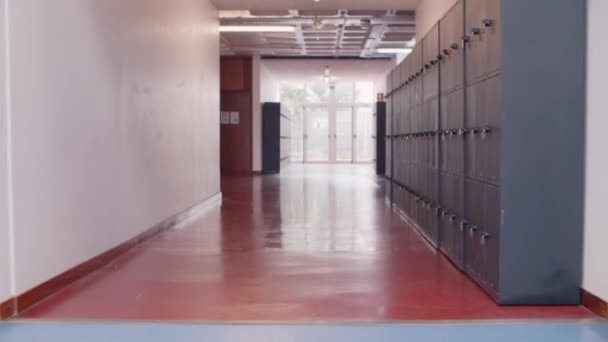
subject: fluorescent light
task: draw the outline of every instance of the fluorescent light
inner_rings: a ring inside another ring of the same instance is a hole
[[[412,48],[380,48],[376,50],[378,53],[385,54],[401,54],[410,53],[412,52]]]
[[[222,32],[295,32],[295,26],[272,26],[250,25],[225,25],[227,26],[222,25],[219,29],[221,33]]]

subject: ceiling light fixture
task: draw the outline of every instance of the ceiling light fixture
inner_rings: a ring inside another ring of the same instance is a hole
[[[295,26],[270,26],[248,25],[227,25],[225,26],[220,26],[219,31],[222,32],[295,32]]]
[[[412,52],[412,48],[380,48],[376,50],[378,53],[385,54],[401,54],[410,53]]]

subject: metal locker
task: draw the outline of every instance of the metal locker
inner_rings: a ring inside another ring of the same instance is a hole
[[[439,143],[439,136],[435,134],[431,137],[431,168],[434,170],[439,170],[440,167],[439,162],[440,157],[439,152],[440,154]]]
[[[498,72],[501,68],[502,51],[500,14],[501,0],[484,0],[483,5],[479,9],[476,22],[470,22],[471,32],[480,32],[475,36],[480,40],[483,51],[483,63],[479,72],[480,77],[485,77]]]
[[[466,271],[479,281],[483,278],[482,273],[483,263],[480,240],[482,232],[484,231],[484,184],[473,180],[465,179],[465,206],[467,225],[465,232],[465,251]]]
[[[439,127],[439,113],[440,107],[439,109],[440,102],[438,97],[429,102],[429,116],[430,114],[429,122],[429,126],[428,130],[430,131],[434,131],[438,129]]]
[[[438,204],[440,203],[438,190],[439,192],[439,174],[437,170],[432,168],[428,170],[429,174],[429,198],[433,203]]]
[[[483,180],[480,176],[481,171],[479,170],[478,165],[483,164],[483,160],[481,155],[480,146],[480,139],[481,131],[477,128],[472,128],[469,132],[465,137],[465,147],[466,151],[465,156],[465,176],[470,179],[479,180]]]
[[[444,130],[449,129],[458,128],[462,128],[464,123],[464,94],[462,89],[457,89],[447,94],[443,95],[441,100],[440,129]]]
[[[478,82],[467,86],[466,95],[467,101],[466,105],[465,120],[465,127],[470,128],[479,127],[482,125],[485,114],[485,99],[486,93],[485,84],[482,82]]]
[[[463,237],[462,232],[458,226],[459,222],[453,213],[442,210],[440,217],[441,239],[442,239],[441,248],[444,252],[456,265],[462,269],[464,267],[463,262]]]
[[[430,239],[435,246],[439,246],[440,241],[439,236],[440,232],[439,231],[439,226],[436,208],[434,201],[430,200],[426,207],[426,227],[427,234]]]
[[[399,157],[401,151],[400,150],[400,139],[401,138],[397,137],[393,140],[393,179],[397,182],[399,182],[400,169],[401,165],[401,161]]]
[[[465,31],[461,39],[462,45],[466,50],[466,82],[469,84],[478,81],[483,73],[485,62],[485,47],[482,40],[481,31],[479,28],[479,24],[482,20],[482,13],[485,3],[489,0],[466,0],[465,21]]]
[[[409,212],[411,204],[412,199],[410,191],[406,188],[404,188],[403,200],[402,211],[403,214],[409,217]]]
[[[502,45],[501,41],[500,8],[500,0],[467,0],[466,27],[465,34],[468,38],[467,49],[467,82],[474,82],[499,70],[501,66]]]
[[[400,75],[398,71],[398,67],[392,70],[392,87],[393,91],[397,92],[401,81],[401,79]]]
[[[439,26],[436,24],[427,34],[423,39],[422,44],[423,49],[422,62],[424,70],[423,77],[423,98],[425,102],[438,96],[439,78],[439,74],[438,70],[439,64]]]
[[[399,194],[399,202],[398,209],[403,212],[405,205],[406,198],[405,200],[406,193],[404,188],[400,186],[399,189],[400,189]]]
[[[458,1],[440,22],[440,54],[443,56],[441,64],[441,93],[444,94],[455,89],[463,86],[464,70],[464,56],[461,42],[461,38],[463,34],[464,24],[464,6],[463,1]]]
[[[386,141],[386,152],[385,150],[386,156],[386,175],[389,179],[392,175],[392,138],[387,138]]]
[[[452,261],[456,261],[455,245],[454,241],[456,238],[450,221],[448,218],[448,210],[441,208],[439,215],[439,221],[440,233],[442,242],[441,245],[441,249]]]
[[[484,154],[484,173],[486,181],[491,184],[498,185],[500,182],[500,155],[501,133],[501,81],[502,77],[500,75],[489,79],[484,82],[486,91],[485,104],[485,114],[483,125],[487,133],[482,135]]]
[[[449,140],[447,135],[445,135],[442,131],[439,137],[440,153],[441,154],[439,160],[439,170],[443,172],[447,172],[449,171],[448,160],[450,156],[449,153],[449,148],[448,144]]]
[[[483,279],[489,290],[497,295],[499,282],[499,256],[500,234],[501,213],[500,204],[500,188],[490,185],[485,185],[485,197],[484,224],[480,239],[481,248],[483,256]]]
[[[439,189],[440,190],[439,197],[439,202],[443,209],[449,211],[453,207],[452,198],[450,194],[450,190],[451,182],[450,174],[439,171],[439,180],[440,184]]]
[[[458,129],[451,129],[448,135],[448,168],[451,173],[458,175],[464,175],[464,166],[463,162],[464,154],[464,138]]]

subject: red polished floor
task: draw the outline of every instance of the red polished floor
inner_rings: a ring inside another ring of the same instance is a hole
[[[588,318],[592,315],[580,307],[498,307],[463,274],[456,270],[445,258],[429,247],[411,227],[385,205],[381,188],[370,166],[292,165],[281,176],[235,177],[223,180],[224,202],[221,208],[212,209],[189,223],[160,235],[23,314],[21,318],[131,320],[279,321],[365,321],[444,320],[525,318]]]

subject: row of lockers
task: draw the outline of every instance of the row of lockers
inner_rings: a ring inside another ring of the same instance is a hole
[[[432,244],[439,248],[483,287],[495,296],[498,292],[498,258],[500,234],[500,190],[499,186],[501,126],[501,91],[500,56],[496,57],[493,50],[500,29],[497,16],[492,17],[500,0],[469,0],[477,9],[465,7],[463,2],[458,3],[423,39],[414,50],[388,77],[390,120],[389,139],[392,150],[391,175],[386,187],[391,204],[418,228]]]
[[[459,0],[417,45],[411,54],[387,76],[386,178],[385,187],[388,201],[430,240],[502,304],[578,304],[582,269],[582,199],[584,192],[584,148],[585,72],[584,39],[575,39],[564,45],[559,36],[585,35],[585,2],[563,0]],[[562,63],[550,63],[559,55]]]
[[[500,112],[501,104],[501,86],[502,76],[498,74],[491,77],[479,80],[466,86],[466,90],[461,88],[441,95],[441,101],[437,98],[429,100],[420,104],[412,104],[406,99],[400,98],[401,92],[406,92],[410,87],[406,87],[396,91],[390,96],[391,104],[389,108],[393,115],[392,130],[393,135],[400,135],[438,130],[452,129],[462,127],[491,127],[498,128],[501,124]],[[465,97],[467,107],[465,116]]]
[[[535,304],[550,305],[579,303],[582,268],[585,124],[585,61],[586,7],[584,1],[558,0],[459,0],[417,45],[411,54],[387,76],[386,181],[385,185],[388,201],[430,240],[502,304]],[[563,36],[578,37],[563,45]]]
[[[429,170],[429,172],[420,174],[425,176],[426,189],[413,189],[403,185],[396,181],[391,182],[393,206],[419,228],[431,243],[442,250],[453,262],[468,273],[483,287],[494,295],[498,293],[498,260],[500,240],[500,189],[494,186],[452,175]],[[432,199],[438,196],[443,199],[443,204]]]
[[[456,175],[499,186],[500,176],[500,153],[499,149],[500,139],[499,132],[487,127],[483,128],[477,127],[433,132],[426,132],[419,135],[394,136],[390,139],[394,155],[392,171],[390,174],[398,181],[405,179],[406,175],[405,171],[402,172],[403,165],[418,165],[422,167]],[[402,184],[411,184],[406,182]]]

